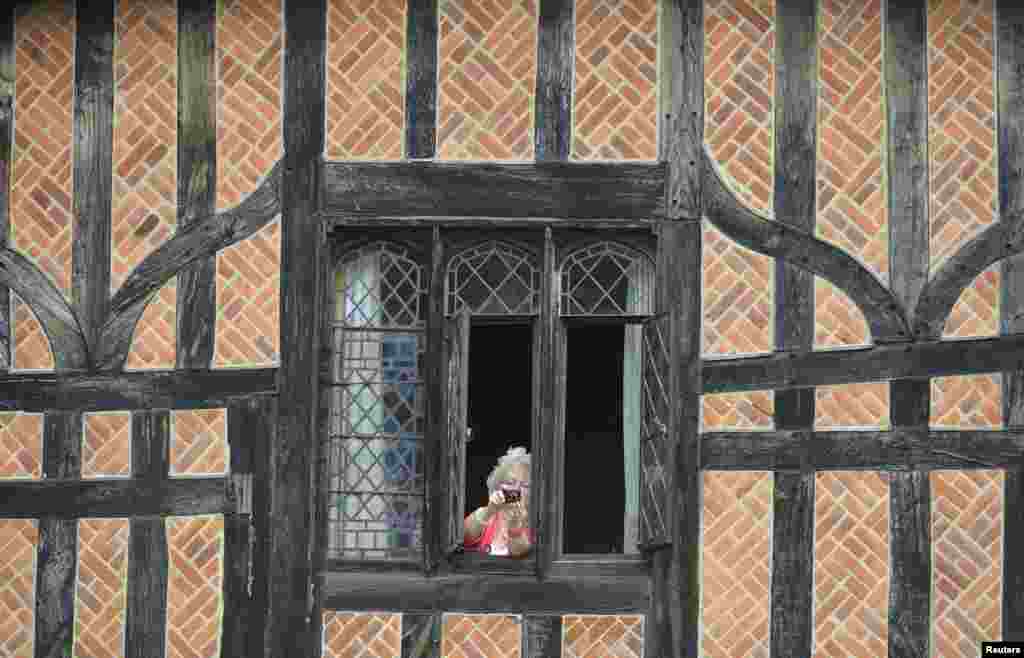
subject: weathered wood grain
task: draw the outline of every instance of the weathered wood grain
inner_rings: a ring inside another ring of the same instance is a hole
[[[182,229],[215,213],[215,199],[217,162],[216,139],[216,67],[215,50],[216,0],[180,0],[178,7],[178,75],[177,226]],[[183,269],[178,275],[177,300],[177,341],[176,360],[178,368],[209,368],[212,361],[214,348],[216,257],[207,257]]]
[[[272,525],[269,532],[268,591],[266,650],[269,655],[312,658],[320,654],[321,615],[312,559],[317,532],[312,525],[315,514],[312,503],[313,469],[319,467],[318,399],[318,359],[324,243],[317,215],[319,160],[325,145],[325,72],[327,7],[325,0],[284,3],[285,38],[283,64],[283,115],[284,169],[281,186],[281,272],[281,357],[276,440],[271,447],[270,498]]]
[[[441,658],[441,622],[439,613],[403,613],[402,618],[402,633],[401,658]]]
[[[14,25],[15,6],[0,10],[0,247],[7,247],[10,227],[10,180],[14,126],[13,110],[14,106],[15,58]],[[12,364],[13,335],[10,323],[11,317],[9,291],[5,286],[0,286],[0,372],[8,370]]]
[[[405,103],[406,125],[406,157],[412,159],[427,159],[435,157],[436,143],[436,99],[437,95],[438,19],[437,0],[408,0],[407,7],[406,49],[406,88]]]
[[[446,370],[443,363],[445,351],[445,251],[439,228],[435,227],[431,233],[430,268],[427,315],[427,345],[426,374],[427,380],[438,384],[427,387],[426,396],[427,416],[432,436],[436,437],[432,451],[426,452],[429,456],[426,464],[424,494],[430,510],[428,532],[424,532],[424,568],[427,573],[432,573],[439,569],[448,569],[443,562],[445,555],[444,537],[441,529],[446,527],[445,514],[447,510],[444,500],[446,478],[444,472],[444,450],[447,414],[444,404],[444,383],[443,374]]]
[[[40,514],[38,525],[39,536],[36,562],[35,631],[34,654],[37,658],[62,658],[71,656],[75,624],[74,595],[76,587],[78,526],[77,519],[66,519],[51,515]],[[48,479],[75,478],[80,476],[81,460],[82,419],[79,413],[54,414],[46,414],[44,419],[43,476]]]
[[[126,658],[163,658],[165,654],[167,611],[167,587],[169,563],[165,518],[137,518],[131,518],[128,557],[125,651]],[[132,413],[131,448],[133,479],[144,481],[151,487],[160,487],[167,483],[169,463],[169,414],[164,411],[143,411]],[[192,484],[187,479],[177,481]],[[133,494],[139,490],[133,487]]]
[[[489,217],[557,217],[567,219],[647,219],[664,217],[665,166],[661,164],[596,164],[544,162],[515,164],[471,162],[406,162],[354,163],[328,162],[324,164],[321,211],[328,217]]]
[[[663,53],[660,70],[659,157],[668,167],[665,190],[665,207],[667,218],[697,220],[701,219],[703,206],[702,155],[704,136],[704,4],[698,0],[672,0],[661,4],[660,47]]]
[[[73,124],[73,181],[72,300],[89,345],[96,345],[106,314],[110,291],[113,119],[113,95],[114,4],[108,0],[76,0],[75,81]]]
[[[704,393],[790,388],[909,378],[923,378],[988,373],[1024,367],[1024,333],[995,338],[946,342],[934,341],[900,345],[881,345],[873,348],[796,354],[779,353],[770,356],[702,361]]]
[[[0,483],[0,516],[7,518],[36,518],[44,516],[63,519],[92,518],[112,518],[198,515],[230,512],[234,510],[233,501],[227,491],[227,481],[223,478],[211,477],[168,480],[163,482],[133,479],[97,479],[57,481],[16,481]]]
[[[146,257],[132,272],[115,294],[110,303],[110,313],[104,326],[95,358],[97,368],[104,370],[117,370],[122,368],[126,359],[135,327],[147,304],[165,283],[192,264],[213,255],[222,249],[249,237],[278,216],[281,211],[282,164],[279,160],[256,190],[236,207],[197,219],[181,230]],[[315,169],[316,158],[311,157],[309,166]],[[314,199],[316,189],[306,192]],[[4,283],[0,269],[0,284]]]
[[[85,374],[21,374],[0,376],[0,410],[16,410],[39,412],[52,410],[83,411],[207,408],[224,407],[230,398],[277,392],[277,368],[258,369],[146,371],[142,372]]]
[[[490,612],[548,614],[619,614],[647,612],[650,601],[650,582],[647,576],[596,579],[556,578],[540,581],[531,576],[469,574],[447,575],[430,578],[407,574],[353,573],[327,573],[324,578],[324,608],[355,611],[394,610],[405,612],[433,612],[439,610],[457,610],[467,612]]]
[[[929,474],[920,470],[890,475],[890,582],[889,605],[889,656],[927,656],[930,635],[931,543],[930,495]]]
[[[845,292],[864,314],[875,343],[907,341],[910,334],[909,327],[899,303],[891,292],[859,262],[842,250],[813,236],[811,232],[787,226],[777,213],[777,221],[769,220],[744,206],[728,188],[717,171],[713,160],[705,149],[704,201],[707,218],[726,235],[740,244],[760,253],[778,258],[826,279]]]
[[[1004,217],[1024,212],[1024,115],[1019,111],[1024,105],[1024,7],[1019,3],[1000,0],[997,4],[996,13],[998,93],[997,102],[999,161],[999,214]],[[1024,479],[1020,467],[1006,471],[1004,483],[1004,506],[1002,592],[1002,637],[1006,640],[1024,640],[1024,507]],[[1018,255],[1004,261],[1002,265],[1000,311],[1000,332],[1004,334],[1024,331],[1024,255]],[[1024,426],[1024,369],[1002,372],[1004,427],[1020,430]]]
[[[523,638],[522,645],[524,658],[560,658],[562,645],[562,617],[553,615],[538,615],[528,614],[523,617]]]
[[[563,398],[564,385],[560,385],[551,377],[540,376],[546,370],[550,372],[564,372],[564,353],[556,354],[556,339],[560,342],[558,325],[559,288],[554,274],[557,266],[556,248],[551,229],[545,229],[541,258],[540,316],[538,324],[540,351],[534,366],[534,373],[539,379],[537,410],[541,437],[562,436],[558,429],[564,417],[565,404],[558,404]],[[554,497],[558,450],[549,441],[535,441],[531,448],[533,456],[531,461],[534,501],[548,501],[545,508],[538,504],[531,505],[531,525],[536,529],[538,538],[534,552],[534,564],[539,578],[546,578],[559,552],[554,540],[555,535],[554,526],[560,507]],[[558,505],[558,510],[552,509],[553,505]]]
[[[808,647],[812,644],[813,618],[813,583],[814,474],[792,471],[776,471],[774,475],[772,538],[771,634],[770,641],[772,656],[812,655],[808,653],[792,652],[792,647]]]
[[[539,7],[536,91],[535,96],[535,156],[537,161],[566,161],[569,156],[572,132],[572,97],[575,51],[574,3],[570,0],[540,0]]]
[[[703,468],[707,470],[875,470],[976,469],[1015,468],[1024,463],[1024,434],[1019,431],[936,431],[896,429],[882,432],[843,431],[833,432],[783,431],[739,433],[710,433],[702,435]]]

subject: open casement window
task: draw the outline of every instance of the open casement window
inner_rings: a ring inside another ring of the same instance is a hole
[[[468,439],[468,400],[470,313],[468,307],[463,309],[445,321],[445,340],[446,358],[444,379],[445,385],[444,403],[446,412],[442,451],[444,458],[446,531],[444,537],[444,550],[447,557],[461,549],[463,541],[463,518],[465,506],[466,446]]]
[[[671,543],[666,505],[667,490],[666,469],[669,445],[670,399],[668,376],[669,372],[669,316],[663,314],[652,318],[643,324],[642,335],[642,405],[640,443],[641,465],[640,508],[640,549],[645,552]]]

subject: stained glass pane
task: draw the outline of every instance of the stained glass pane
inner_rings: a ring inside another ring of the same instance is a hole
[[[599,242],[572,253],[563,264],[561,278],[561,315],[603,315],[648,314],[653,313],[653,294],[654,268],[650,260],[639,253],[622,245],[609,242]]]
[[[447,280],[447,311],[450,316],[468,307],[471,313],[496,315],[536,313],[539,295],[540,272],[527,253],[511,245],[495,242],[487,242],[460,253],[449,265]]]
[[[423,360],[426,345],[421,298],[424,293],[421,267],[398,248],[378,242],[345,256],[337,275],[337,310],[332,330],[329,437],[328,514],[330,529],[330,557],[338,559],[417,560],[420,548],[424,500],[422,444],[425,431]]]

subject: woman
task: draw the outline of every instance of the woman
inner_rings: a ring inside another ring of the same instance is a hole
[[[534,541],[529,526],[529,502],[530,456],[524,447],[509,448],[506,455],[500,458],[497,465],[487,479],[487,485],[490,493],[487,506],[479,508],[466,517],[464,524],[464,546],[467,551],[475,551],[491,555],[522,557],[529,553]]]

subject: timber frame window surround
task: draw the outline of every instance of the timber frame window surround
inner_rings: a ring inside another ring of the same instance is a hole
[[[647,578],[641,544],[664,539],[650,529],[661,498],[643,495],[642,444],[650,446],[651,414],[665,407],[650,403],[652,386],[641,377],[645,328],[653,331],[655,234],[649,229],[492,228],[472,230],[439,224],[431,229],[413,226],[385,230],[343,229],[332,234],[322,374],[324,479],[321,492],[327,571],[367,571],[535,573],[542,562],[571,574],[593,570]],[[566,459],[567,387],[588,388],[574,398],[587,396],[593,383],[567,377],[573,340],[582,341],[587,334],[613,340],[607,353],[620,380],[601,383],[618,396],[618,436],[599,449],[600,434],[579,430],[576,450],[606,450],[614,471],[621,457],[625,472],[597,486],[611,486],[623,522],[610,524],[616,536],[582,551],[583,541],[567,542],[566,483],[586,481]],[[532,452],[531,521],[537,539],[531,555],[521,560],[461,552],[463,516],[481,502],[477,490],[498,455],[513,444],[528,447]],[[474,389],[478,413],[471,435],[467,415]],[[492,418],[507,397],[509,418]],[[502,363],[517,371],[507,376]]]

